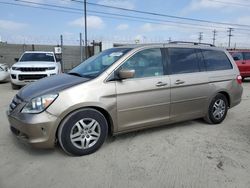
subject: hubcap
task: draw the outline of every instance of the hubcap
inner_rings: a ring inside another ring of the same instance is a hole
[[[70,137],[72,144],[76,147],[80,149],[86,149],[91,147],[95,145],[97,142],[100,136],[101,131],[100,124],[95,120],[91,118],[84,118],[75,123],[71,130]]]
[[[219,99],[214,103],[213,108],[213,115],[215,119],[220,120],[224,115],[226,110],[226,106],[224,101],[221,99]]]

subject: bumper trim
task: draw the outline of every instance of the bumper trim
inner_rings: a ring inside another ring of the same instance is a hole
[[[16,115],[12,115],[11,113],[7,112],[8,118],[10,125],[10,129],[13,134],[20,140],[33,146],[33,147],[40,148],[53,148],[55,144],[56,136],[56,132],[58,123],[58,118],[44,111],[43,113],[39,114],[22,114],[20,113]]]

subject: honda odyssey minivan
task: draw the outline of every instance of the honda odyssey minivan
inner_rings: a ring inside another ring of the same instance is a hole
[[[11,131],[20,139],[36,147],[45,148],[51,148],[58,142],[65,152],[72,155],[85,155],[95,152],[104,142],[108,134],[115,135],[127,132],[199,118],[204,118],[209,124],[219,124],[225,119],[228,109],[233,107],[240,103],[243,89],[241,85],[241,78],[238,68],[229,53],[224,50],[215,47],[197,44],[172,43],[174,44],[151,44],[112,48],[104,51],[88,59],[67,73],[45,78],[22,88],[13,99],[7,112]]]

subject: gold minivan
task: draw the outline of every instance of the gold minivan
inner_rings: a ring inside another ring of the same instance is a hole
[[[19,91],[12,101],[7,112],[11,130],[16,136],[36,147],[45,148],[52,148],[58,140],[65,152],[74,155],[85,155],[95,152],[104,142],[108,134],[115,135],[127,132],[199,118],[204,118],[209,124],[217,124],[222,122],[226,116],[227,110],[240,103],[243,89],[241,85],[241,78],[238,68],[230,55],[225,50],[207,45],[195,44],[173,43],[171,44],[150,44],[113,48],[104,51],[88,59],[67,73],[45,78],[26,86]]]

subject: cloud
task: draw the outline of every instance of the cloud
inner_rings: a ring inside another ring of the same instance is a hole
[[[121,24],[117,26],[116,29],[119,30],[126,30],[130,27],[129,26],[128,24]]]
[[[24,28],[27,27],[27,24],[17,22],[9,20],[4,20],[0,19],[0,31],[1,29],[6,30],[10,30],[8,31],[12,30],[10,31],[15,30],[19,30]]]
[[[250,16],[245,16],[237,18],[236,22],[239,24],[248,25],[250,25]]]
[[[187,10],[191,11],[198,10],[206,8],[217,8],[215,9],[221,8],[226,6],[221,3],[217,3],[209,0],[192,0],[190,4],[188,6]]]
[[[87,16],[87,27],[90,29],[102,29],[104,26],[105,25],[103,21],[100,17],[96,16]],[[70,22],[69,25],[79,27],[84,27],[84,18],[82,17],[77,19],[76,19]]]
[[[140,29],[143,33],[144,32],[161,31],[165,31],[170,29],[174,27],[175,27],[177,26],[167,25],[165,23],[163,24],[158,23],[160,24],[158,24],[146,23],[144,24],[140,27]]]
[[[224,9],[230,10],[234,10],[232,11],[238,10],[242,8],[246,8],[247,7],[246,2],[245,0],[238,0],[234,2],[238,4],[239,5],[232,4],[233,0],[193,0],[188,4],[187,8],[186,6],[182,12],[184,14],[189,12],[201,10],[208,9],[217,9],[226,10]],[[242,5],[246,5],[245,7]],[[234,6],[231,6],[232,5]]]
[[[118,7],[130,9],[134,9],[135,7],[134,3],[132,1],[126,0],[100,0],[96,3],[100,4],[105,5]]]
[[[58,3],[65,5],[67,5],[71,4],[72,1],[70,0],[58,0]]]

